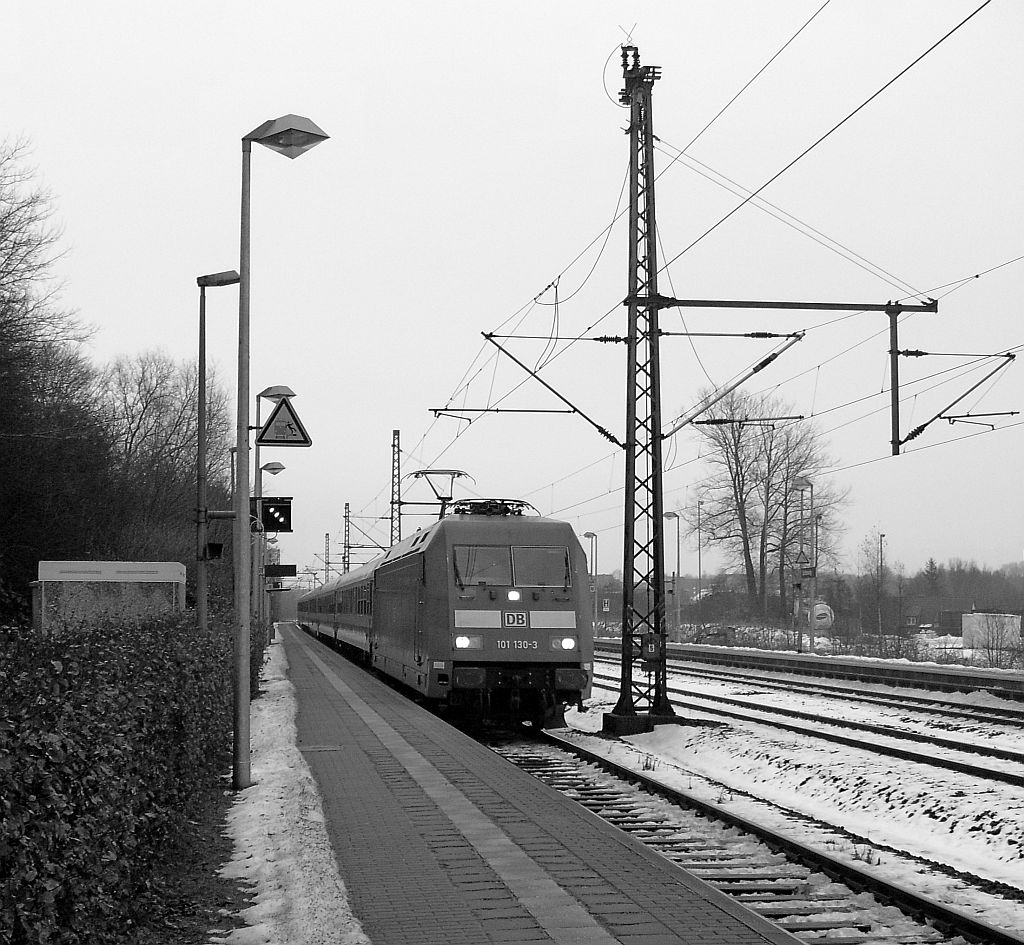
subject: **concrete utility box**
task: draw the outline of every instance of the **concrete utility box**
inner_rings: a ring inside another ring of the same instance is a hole
[[[968,649],[986,649],[1003,650],[1018,646],[1021,641],[1021,616],[1014,614],[964,613],[962,617],[962,626],[963,648]]]
[[[40,561],[37,581],[32,583],[32,604],[33,626],[40,631],[50,631],[62,625],[95,618],[133,618],[184,611],[186,566],[177,562],[63,561]]]

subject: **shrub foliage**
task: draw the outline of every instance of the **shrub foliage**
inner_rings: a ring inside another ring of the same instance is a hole
[[[192,799],[215,782],[229,757],[231,738],[231,641],[225,625],[201,636],[190,617],[180,616],[129,626],[81,627],[47,639],[22,628],[0,628],[0,942],[4,945],[103,945],[130,941],[139,919],[137,904],[151,885],[159,851],[189,814]]]

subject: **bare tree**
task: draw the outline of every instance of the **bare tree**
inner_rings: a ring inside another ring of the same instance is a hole
[[[0,374],[4,391],[0,403],[0,465],[4,470],[5,515],[0,518],[0,614],[6,618],[24,615],[29,583],[35,577],[38,560],[85,556],[103,543],[104,520],[99,510],[106,504],[104,473],[109,445],[106,430],[94,407],[95,373],[77,349],[83,332],[70,313],[59,306],[52,265],[59,254],[57,230],[50,223],[52,208],[48,194],[33,184],[34,171],[26,166],[27,143],[0,143]]]
[[[885,562],[882,542],[885,537],[876,528],[863,538],[858,548],[857,557],[858,579],[857,583],[858,599],[862,629],[870,627],[880,640],[884,632],[887,604],[885,590],[887,577],[889,570]]]
[[[105,372],[101,386],[115,445],[113,475],[120,481],[122,498],[117,511],[120,557],[161,558],[191,561],[195,499],[198,373],[196,364],[177,363],[160,352],[149,352],[116,360]],[[228,477],[228,443],[230,427],[227,399],[212,373],[208,373],[207,408],[208,476],[212,496],[225,491]]]
[[[838,527],[836,516],[846,497],[823,477],[829,463],[821,436],[811,423],[782,420],[793,412],[788,406],[767,396],[734,392],[721,401],[701,419],[713,422],[694,426],[705,442],[705,460],[711,470],[697,488],[702,514],[701,541],[717,547],[744,574],[749,610],[767,620],[771,611],[769,585],[777,580],[779,613],[787,612],[788,582],[801,542],[809,546],[817,532],[819,560],[831,560]],[[801,519],[800,492],[797,484],[801,476],[813,482],[814,520],[805,509]],[[691,532],[696,530],[696,509],[688,509],[685,517]]]
[[[81,340],[86,334],[70,313],[58,305],[59,285],[53,277],[53,265],[60,255],[59,245],[60,231],[51,221],[53,212],[52,199],[48,192],[35,184],[36,170],[28,165],[29,147],[25,140],[0,143],[0,333],[7,355],[23,356],[27,349],[43,343]]]

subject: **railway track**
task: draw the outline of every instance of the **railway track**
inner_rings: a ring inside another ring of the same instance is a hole
[[[901,660],[865,659],[717,646],[684,644],[669,644],[667,656],[698,663],[750,668],[772,673],[805,675],[819,679],[823,677],[895,687],[928,689],[932,692],[963,692],[986,693],[1013,702],[1024,702],[1024,673],[993,670],[964,666],[906,662]],[[604,640],[602,644],[619,642]]]
[[[513,741],[490,745],[500,754],[700,878],[807,941],[835,941],[881,945],[942,945],[967,941],[992,945],[1024,945],[1024,938],[966,913],[907,890],[847,861],[798,842],[778,832],[660,782],[652,776],[620,766],[555,733],[544,732],[542,741]],[[871,860],[872,853],[865,844],[859,855]],[[849,848],[850,837],[836,838]]]
[[[789,675],[780,680],[780,675],[793,673],[791,669],[784,667],[772,670],[770,662],[763,662],[745,669],[726,669],[717,664],[703,663],[698,668],[693,665],[698,659],[672,656],[670,647],[668,666],[671,672],[706,680],[711,679],[740,684],[753,684],[767,688],[825,696],[857,702],[903,709],[913,707],[915,711],[947,717],[953,716],[980,722],[996,722],[1024,724],[1024,708],[1017,708],[1011,705],[991,706],[977,704],[969,705],[943,698],[951,687],[935,691],[926,696],[915,696],[905,691],[889,696],[879,693],[852,689],[850,685],[834,684],[818,679],[804,681]],[[621,646],[606,641],[594,641],[595,656],[600,653],[616,660]],[[869,678],[865,676],[857,680],[891,688],[900,684],[884,677]],[[992,692],[984,686],[975,688],[985,692]],[[1005,694],[997,697],[1005,700]]]
[[[692,692],[670,683],[667,690],[677,706],[699,712],[763,725],[880,754],[939,767],[982,778],[1024,787],[1024,753],[988,745],[982,745],[862,722],[843,720],[800,711],[788,707],[755,705],[740,699]],[[955,756],[977,754],[1007,763],[1004,768],[977,765]],[[618,677],[594,672],[594,685],[614,692],[618,686]],[[916,742],[923,750],[915,750],[878,740],[879,736],[886,739]],[[844,728],[875,737],[871,740],[851,737],[828,729]],[[801,720],[810,724],[796,724],[782,720],[778,716]],[[952,754],[935,754],[936,747]],[[724,709],[723,704],[735,707]]]

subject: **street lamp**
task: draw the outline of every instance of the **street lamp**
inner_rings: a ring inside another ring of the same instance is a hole
[[[252,583],[250,590],[250,607],[259,631],[264,633],[263,618],[266,612],[263,578],[263,556],[265,552],[262,527],[258,523],[252,540],[256,550],[251,559]],[[257,523],[261,522],[262,508],[262,470],[274,475],[286,468],[280,463],[260,464],[260,445],[258,434],[254,444],[254,467],[257,471],[254,484],[255,512]],[[261,399],[271,400],[276,406],[281,400],[295,397],[295,392],[285,385],[275,385],[266,388],[258,393],[255,398],[255,408],[256,422],[253,430],[262,430],[261,409]]]
[[[273,385],[259,392],[255,398],[256,423],[254,429],[262,430],[261,411],[261,399],[271,400],[276,406],[281,400],[296,396],[292,389],[284,385]],[[284,468],[281,464],[276,464],[279,468],[273,470],[269,468],[275,464],[267,464],[262,468],[260,464],[260,445],[258,437],[254,444],[254,466],[257,470],[264,469],[274,476]],[[255,485],[255,495],[258,501],[262,496],[262,480],[258,475]],[[259,511],[259,504],[257,500],[257,515]]]
[[[590,539],[591,549],[590,555],[593,587],[593,617],[592,621],[594,634],[596,634],[597,618],[598,609],[597,608],[598,597],[597,578],[598,574],[597,567],[597,545],[598,537],[596,533],[592,531],[588,531],[584,533],[583,537]]]
[[[664,518],[670,520],[674,519],[676,523],[676,568],[673,574],[673,592],[675,599],[675,624],[678,631],[681,626],[681,605],[679,589],[679,577],[681,577],[680,527],[681,517],[678,512],[674,511],[664,512]]]
[[[807,521],[814,521],[814,501],[813,482],[805,477],[799,477],[794,480],[794,485],[800,492],[800,558],[801,568],[807,562],[804,553],[805,532]],[[816,603],[816,568],[817,562],[816,541],[812,539],[811,546],[812,560],[810,561],[811,575],[810,602],[808,620],[810,632],[810,646],[813,651],[814,641],[815,607]],[[797,630],[797,653],[802,652],[802,645],[803,633],[798,609]],[[809,489],[810,497],[810,505],[809,518],[805,517],[804,506],[804,491]],[[801,600],[803,595],[802,590],[803,575],[801,572]]]
[[[198,629],[204,634],[208,628],[207,600],[208,596],[206,563],[208,559],[207,542],[208,509],[207,502],[206,421],[206,287],[237,284],[240,280],[239,272],[233,270],[198,276],[196,282],[199,288],[199,334],[197,408],[197,460],[196,561],[196,615]]]
[[[255,586],[254,614],[259,631],[266,633],[266,616],[269,610],[265,571],[266,560],[266,541],[262,523],[263,472],[276,476],[287,467],[277,461],[259,465],[257,445],[257,469],[255,486],[256,504],[256,514],[261,523],[253,537],[258,546],[254,559],[254,576]]]
[[[293,114],[263,123],[242,139],[238,361],[235,488],[234,493],[234,527],[235,613],[237,624],[234,660],[233,743],[233,787],[239,790],[251,786],[251,775],[249,735],[250,691],[249,677],[250,623],[249,455],[250,275],[250,179],[251,145],[254,141],[294,159],[328,137],[321,129],[308,119]]]
[[[878,540],[878,584],[877,605],[878,633],[881,646],[881,638],[883,634],[882,627],[882,592],[884,569],[884,559],[883,542],[886,537],[884,533],[880,533]]]
[[[697,549],[698,559],[697,600],[698,620],[702,633],[703,629],[702,608],[702,560],[701,556],[702,546],[701,526],[702,500],[698,500],[697,507]]]

